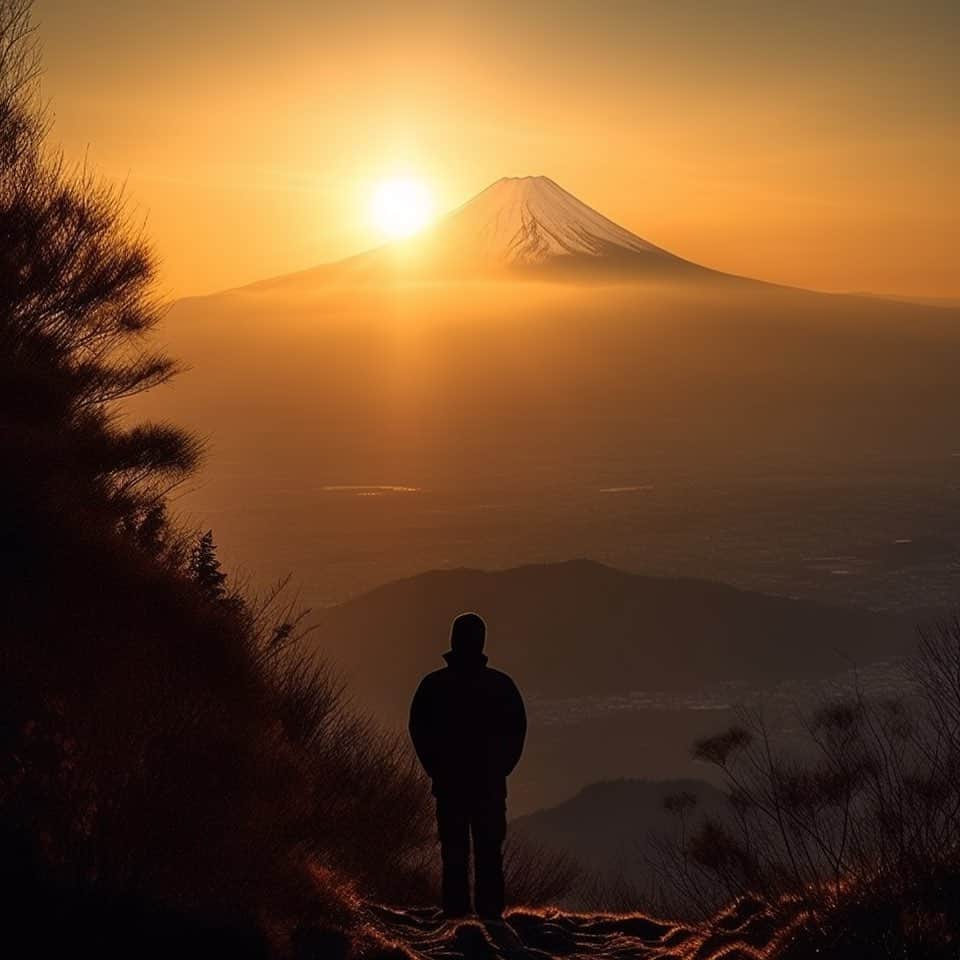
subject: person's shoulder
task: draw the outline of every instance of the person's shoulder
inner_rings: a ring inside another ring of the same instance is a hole
[[[443,682],[449,673],[447,668],[442,667],[430,672],[423,676],[420,682],[420,687],[430,687]]]
[[[444,688],[444,670],[440,668],[421,677],[413,696],[414,705],[436,700],[438,696],[442,696]]]
[[[506,688],[511,687],[516,688],[516,685],[511,676],[504,672],[491,667],[487,667],[486,672],[490,678],[490,682]]]

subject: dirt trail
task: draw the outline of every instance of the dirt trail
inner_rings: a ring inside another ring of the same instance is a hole
[[[444,921],[433,911],[374,908],[372,922],[384,937],[419,960],[625,960],[637,960],[770,960],[781,955],[795,933],[800,917],[772,911],[757,903],[743,900],[701,926],[687,926],[655,920],[642,915],[575,914],[550,911],[513,910],[502,924],[484,924],[476,920]]]

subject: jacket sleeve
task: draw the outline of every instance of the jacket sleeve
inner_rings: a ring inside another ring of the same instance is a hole
[[[409,720],[409,732],[417,755],[428,776],[433,778],[435,774],[437,744],[432,712],[432,700],[425,677],[419,685],[411,704]]]
[[[525,707],[521,694],[514,683],[510,680],[509,691],[506,703],[505,744],[505,774],[509,775],[517,765],[522,754],[527,730],[527,721]]]

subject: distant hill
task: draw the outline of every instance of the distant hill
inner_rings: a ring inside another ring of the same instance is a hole
[[[665,809],[665,800],[682,792],[696,797],[693,819],[707,815],[723,817],[728,809],[724,794],[714,786],[702,780],[688,779],[657,781],[633,779],[622,779],[591,784],[569,799],[557,805],[516,819],[510,824],[512,829],[545,847],[570,853],[584,865],[611,879],[622,876],[643,892],[657,879],[649,859],[657,859],[656,840],[674,836],[677,829],[676,817]]]
[[[912,622],[895,616],[761,594],[702,580],[645,576],[621,571],[587,559],[563,563],[525,566],[501,571],[460,570],[434,571],[385,585],[324,612],[312,641],[348,671],[355,686],[380,712],[396,717],[404,715],[412,686],[423,673],[440,666],[452,617],[466,610],[478,610],[489,624],[489,652],[496,665],[514,674],[526,694],[541,699],[604,697],[640,691],[699,692],[704,686],[724,683],[763,686],[782,680],[829,675],[855,663],[862,665],[905,652],[912,638]]]
[[[698,775],[689,755],[690,742],[730,723],[730,707],[759,689],[771,690],[782,682],[820,681],[855,664],[863,666],[907,651],[913,640],[913,622],[905,618],[764,595],[705,581],[636,575],[586,560],[497,571],[462,570],[436,571],[389,583],[324,612],[310,643],[341,667],[358,702],[392,725],[404,726],[411,695],[422,674],[442,666],[451,618],[466,610],[479,610],[489,623],[488,650],[492,664],[513,674],[527,699],[531,722],[526,754],[511,784],[511,809],[516,815],[559,802],[592,781],[622,777],[677,777]]]

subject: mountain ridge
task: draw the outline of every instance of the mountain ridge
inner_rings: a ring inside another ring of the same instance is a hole
[[[913,620],[757,593],[710,581],[644,576],[584,560],[489,571],[472,569],[438,570],[391,582],[326,610],[310,635],[310,646],[342,673],[358,703],[393,729],[404,726],[411,696],[422,675],[441,666],[452,618],[468,609],[480,612],[489,624],[487,649],[492,666],[510,673],[526,697],[530,719],[528,750],[511,787],[513,812],[524,813],[556,803],[595,780],[644,775],[661,780],[695,772],[688,744],[729,724],[732,706],[758,689],[772,690],[783,680],[816,680],[907,653],[913,643]]]
[[[300,271],[255,282],[226,292],[261,292],[308,284],[383,277],[391,279],[462,279],[469,276],[538,279],[658,279],[773,286],[762,281],[716,271],[683,258],[632,232],[579,199],[545,175],[501,178],[412,237],[392,241],[366,251]]]
[[[648,689],[695,690],[705,678],[727,676],[760,681],[788,675],[787,662],[805,674],[843,666],[842,650],[847,657],[870,652],[879,660],[902,648],[906,618],[762,593],[707,579],[634,573],[585,558],[489,570],[466,567],[430,570],[381,585],[324,611],[314,638],[347,668],[361,668],[375,651],[389,621],[395,617],[410,645],[403,649],[409,669],[428,668],[441,653],[451,617],[474,602],[488,612],[492,653],[511,668],[538,677],[539,695],[558,699],[575,694],[604,695],[636,689],[641,679]],[[668,635],[687,640],[686,652],[664,651],[650,664],[645,654],[635,664],[636,640],[650,641]],[[815,649],[791,647],[784,640],[805,637],[805,628],[816,623],[821,642]],[[555,660],[562,655],[577,658],[576,683],[572,684]],[[597,635],[605,637],[617,665],[598,660]],[[591,634],[595,640],[588,655],[581,641]],[[549,649],[555,661],[539,663]],[[711,668],[719,663],[727,669],[725,675]],[[768,630],[775,625],[775,642]]]

